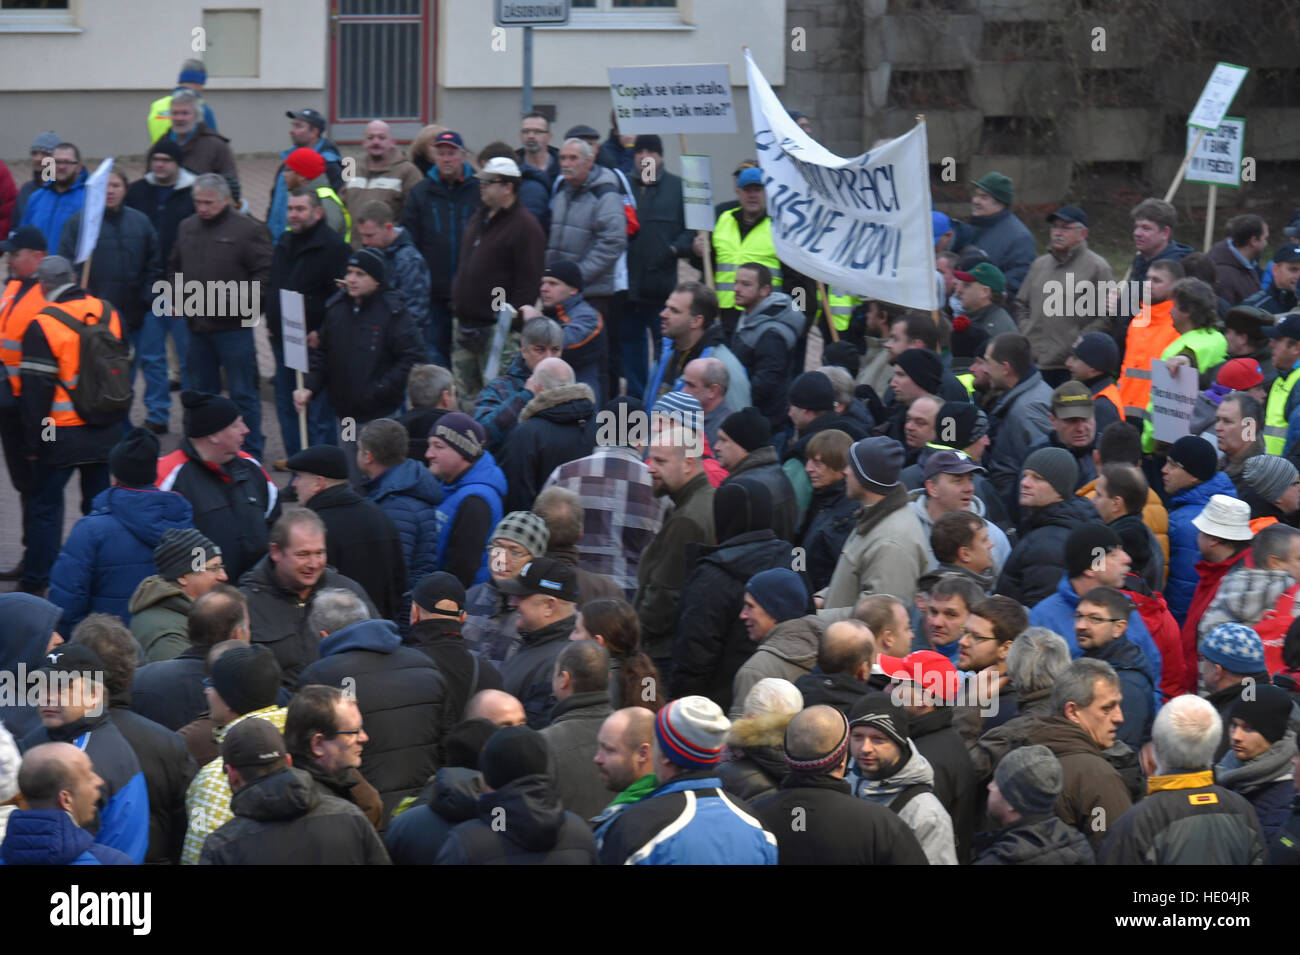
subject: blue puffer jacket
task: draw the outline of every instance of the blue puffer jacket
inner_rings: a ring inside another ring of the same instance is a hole
[[[600,850],[600,862],[606,865],[777,865],[777,841],[748,810],[748,805],[724,792],[719,778],[707,770],[678,776],[653,791],[649,796],[619,813],[605,833]]]
[[[99,612],[117,615],[126,623],[130,622],[129,602],[139,583],[156,572],[152,552],[167,529],[193,527],[192,505],[180,494],[151,488],[111,487],[94,497],[91,512],[74,526],[50,573],[50,600],[63,610],[59,631],[67,635],[88,614]]]
[[[1235,488],[1225,472],[1219,471],[1209,480],[1173,495],[1169,503],[1169,517],[1168,536],[1170,544],[1169,571],[1164,595],[1171,613],[1181,627],[1184,623],[1199,580],[1195,565],[1201,558],[1197,544],[1198,532],[1191,522],[1199,514],[1215,493],[1238,497]]]
[[[364,493],[384,510],[396,525],[402,544],[410,581],[415,582],[437,569],[437,536],[435,531],[436,507],[442,501],[443,493],[440,484],[428,470],[409,458],[362,485]]]
[[[89,175],[83,170],[71,188],[61,193],[56,191],[54,182],[47,183],[31,195],[24,210],[22,225],[33,225],[40,229],[46,240],[48,254],[57,254],[64,225],[73,215],[82,209],[85,199],[85,185]]]
[[[0,865],[133,865],[133,860],[120,851],[96,842],[91,833],[76,825],[71,816],[63,810],[15,810],[8,819],[6,835],[0,847]]]
[[[445,558],[451,529],[455,522],[456,513],[462,501],[468,496],[479,496],[488,503],[491,515],[491,524],[494,528],[503,515],[503,500],[508,487],[505,475],[489,451],[484,451],[481,457],[455,483],[444,486],[445,496],[437,511],[437,552],[435,566],[441,569]],[[480,567],[471,584],[481,583],[489,579],[488,550],[484,547]],[[409,579],[418,580],[418,576],[412,572]]]
[[[1029,614],[1030,625],[1048,628],[1063,637],[1070,649],[1072,658],[1079,658],[1083,653],[1076,641],[1073,616],[1080,599],[1069,582],[1068,575],[1062,574],[1055,593],[1033,606]],[[1162,657],[1139,612],[1135,609],[1131,612],[1125,634],[1129,642],[1142,651],[1151,671],[1153,700],[1157,708],[1161,705],[1158,690],[1162,668]]]

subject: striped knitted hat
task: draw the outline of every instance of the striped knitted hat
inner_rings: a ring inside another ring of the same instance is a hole
[[[698,399],[684,391],[671,391],[659,398],[652,407],[652,413],[666,415],[673,419],[680,425],[697,431],[701,429],[703,421],[703,408]]]
[[[790,770],[795,773],[817,775],[824,774],[838,768],[844,761],[849,741],[849,725],[846,717],[840,713],[843,724],[843,729],[838,743],[827,752],[819,755],[807,754],[793,755],[790,750],[789,725],[788,723],[784,743],[784,759]]]
[[[542,518],[531,511],[512,511],[501,519],[492,533],[490,540],[505,539],[519,544],[534,557],[545,556],[549,542],[550,530]]]
[[[671,702],[657,713],[655,728],[660,750],[669,761],[688,769],[710,768],[720,762],[726,735],[731,725],[720,707],[710,699],[700,696],[688,696]]]

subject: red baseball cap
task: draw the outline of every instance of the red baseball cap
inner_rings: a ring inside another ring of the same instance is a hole
[[[1258,361],[1253,358],[1236,358],[1225,363],[1220,370],[1217,379],[1217,383],[1237,391],[1243,391],[1257,386],[1263,383],[1264,377]]]
[[[929,650],[913,651],[903,658],[881,655],[876,662],[881,670],[895,680],[915,683],[924,689],[933,692],[938,700],[945,703],[954,701],[962,678],[954,665],[944,654]]]
[[[311,148],[297,148],[292,151],[285,160],[286,167],[290,169],[309,182],[324,173],[326,169],[326,162],[323,156]]]

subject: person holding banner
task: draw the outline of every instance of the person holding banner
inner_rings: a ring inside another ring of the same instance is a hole
[[[735,300],[736,270],[745,262],[759,262],[771,271],[771,288],[780,291],[784,286],[784,269],[775,250],[767,209],[762,170],[755,165],[738,171],[736,178],[737,205],[719,213],[715,230],[712,235],[715,283],[721,320],[728,337],[733,333],[742,310]],[[701,233],[696,237],[693,247],[694,254],[702,260],[707,236]]]
[[[1178,337],[1160,353],[1160,360],[1166,362],[1171,369],[1180,368],[1188,365],[1202,373],[1201,386],[1208,386],[1204,373],[1227,359],[1227,341],[1215,326],[1217,319],[1216,297],[1212,288],[1204,281],[1194,278],[1184,278],[1173,285],[1171,317]],[[1143,451],[1149,454],[1155,451],[1154,427],[1151,415],[1152,403],[1149,399],[1143,424]]]

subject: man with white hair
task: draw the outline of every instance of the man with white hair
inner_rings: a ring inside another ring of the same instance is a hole
[[[699,401],[704,411],[703,428],[711,447],[716,447],[718,431],[723,421],[738,409],[732,407],[728,401],[730,375],[725,363],[720,359],[712,356],[695,359],[686,365],[682,375],[683,389]]]
[[[576,382],[573,368],[562,359],[551,357],[538,362],[524,388],[534,396],[522,409],[519,424],[514,428],[500,454],[500,465],[507,478],[509,488],[504,503],[507,511],[529,509],[546,479],[558,466],[587,455],[593,447],[585,427],[596,411],[594,394],[588,385]]]
[[[1176,698],[1164,706],[1154,723],[1152,739],[1157,772],[1148,779],[1148,797],[1117,820],[1098,851],[1098,864],[1193,865],[1262,865],[1267,851],[1255,811],[1245,798],[1214,783],[1213,758],[1222,733],[1222,720],[1210,703],[1190,693]]]

